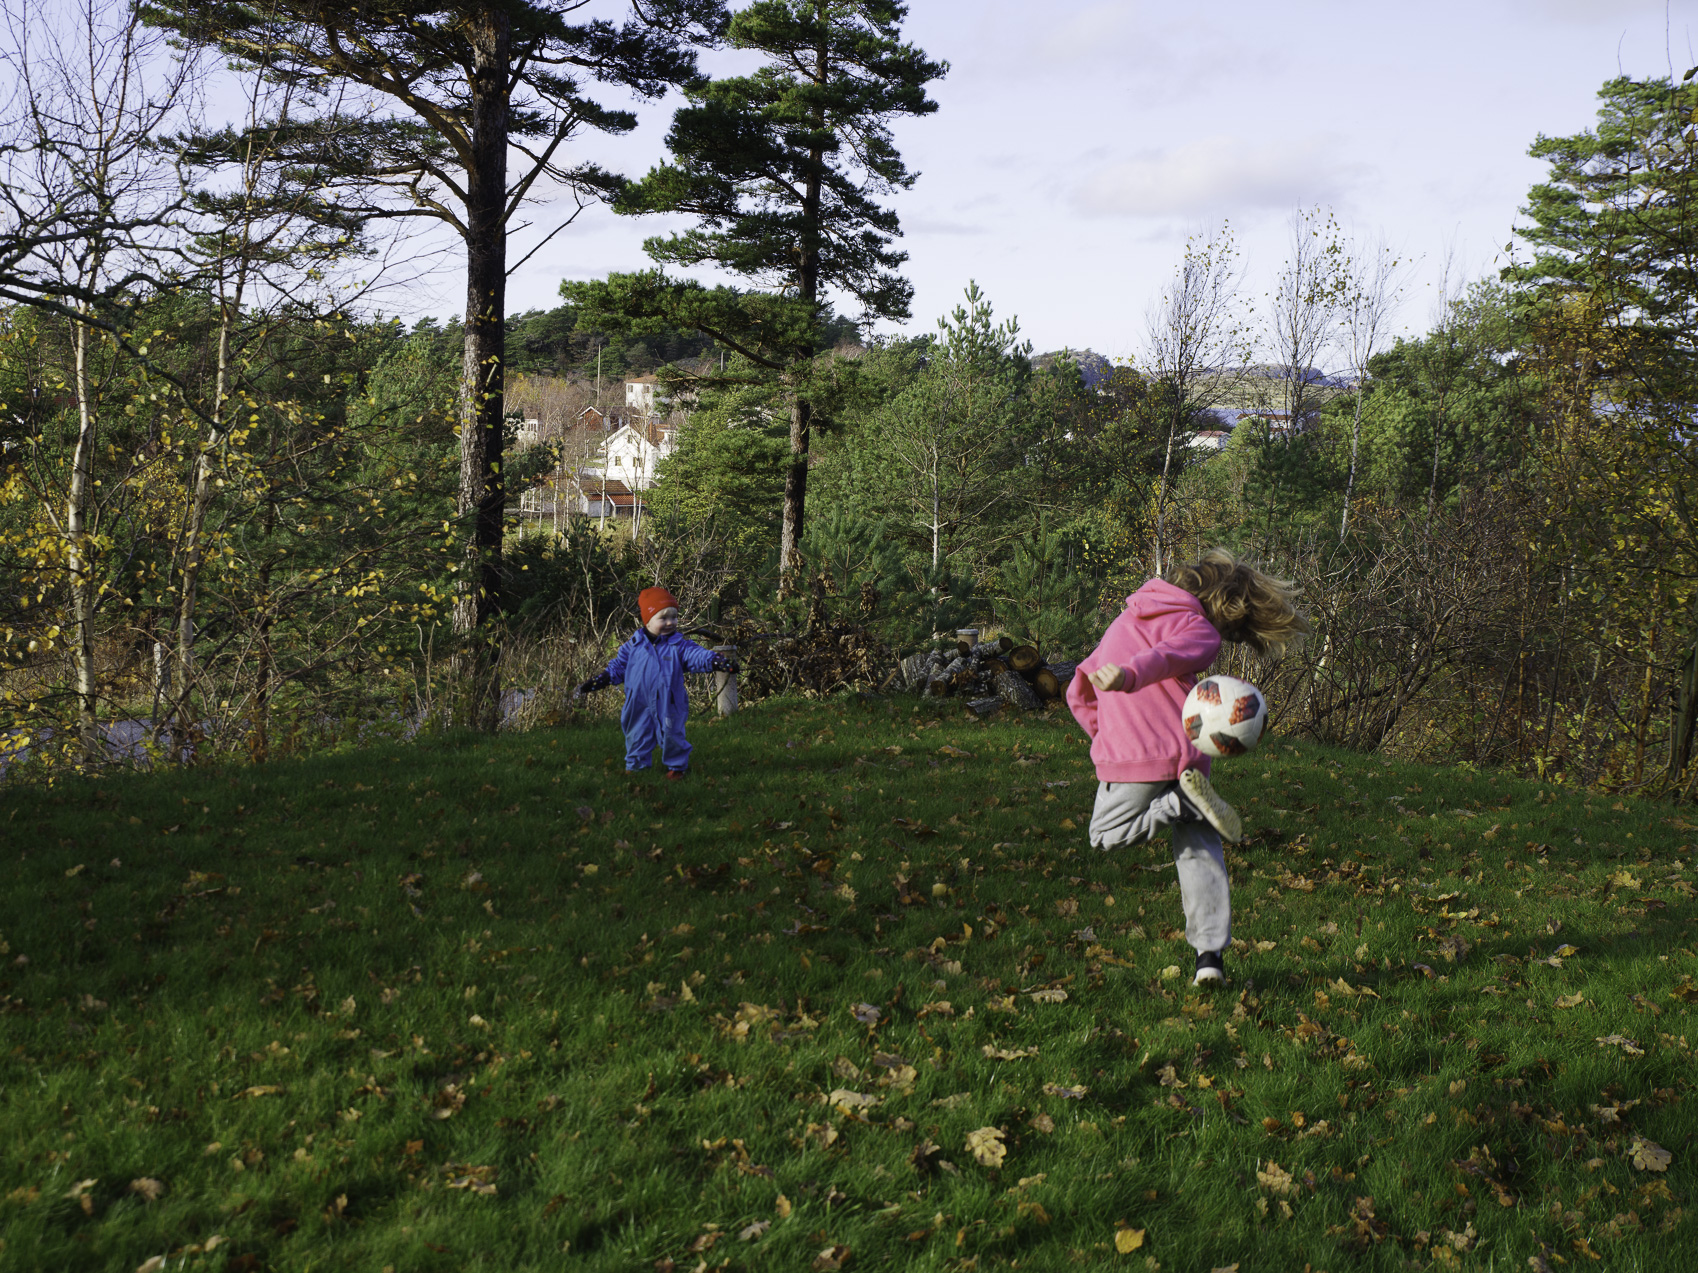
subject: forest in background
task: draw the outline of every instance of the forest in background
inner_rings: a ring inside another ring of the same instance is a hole
[[[1144,577],[1218,542],[1300,582],[1315,633],[1278,665],[1227,657],[1270,691],[1284,733],[1413,758],[1512,767],[1555,779],[1691,797],[1698,663],[1690,428],[1697,277],[1690,80],[1612,79],[1592,131],[1533,142],[1550,175],[1529,193],[1515,262],[1495,279],[1452,278],[1419,339],[1391,339],[1406,263],[1317,208],[1293,213],[1288,255],[1266,288],[1249,289],[1227,228],[1193,239],[1149,310],[1136,358],[1109,369],[1035,351],[974,285],[927,336],[872,339],[855,322],[909,317],[892,199],[912,181],[890,142],[889,121],[934,110],[923,88],[947,69],[900,41],[901,5],[752,4],[739,11],[679,0],[615,25],[532,4],[512,30],[369,28],[371,47],[407,40],[421,77],[405,88],[314,64],[314,7],[285,5],[302,39],[250,83],[247,119],[212,125],[189,109],[197,50],[259,65],[240,14],[204,15],[194,6],[88,6],[89,28],[10,55],[0,320],[0,724],[18,776],[151,758],[256,759],[419,729],[559,719],[565,690],[609,653],[640,586],[663,580],[682,597],[685,624],[740,635],[752,664],[778,639],[875,653],[791,685],[800,693],[869,687],[896,657],[964,624],[1010,632],[1056,656],[1081,654]],[[516,448],[525,391],[591,386],[599,355],[603,380],[653,372],[689,413],[638,534],[577,519],[559,529],[525,526],[519,499],[560,457]],[[702,228],[649,241],[655,269],[563,286],[563,307],[508,316],[486,257],[540,182],[630,214],[690,210]],[[467,249],[469,322],[404,325],[379,316],[401,208],[451,224]],[[620,112],[584,106],[588,82],[643,96],[686,86],[665,164],[634,183],[557,158],[577,131],[629,129]],[[725,40],[772,57],[805,36],[842,52],[814,78],[695,79],[692,49]],[[495,163],[479,76],[498,53],[527,94]],[[707,263],[744,273],[748,286],[705,288],[677,271]],[[748,175],[776,162],[819,179],[779,190]],[[518,46],[557,52],[561,69],[524,80]],[[883,41],[876,75],[854,61],[855,40]],[[506,200],[478,205],[481,163]],[[741,152],[706,145],[735,118]],[[1195,443],[1231,425],[1221,449]]]

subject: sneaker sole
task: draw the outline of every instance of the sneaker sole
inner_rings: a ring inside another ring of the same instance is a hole
[[[1192,985],[1197,986],[1224,982],[1225,978],[1223,970],[1211,968],[1203,968],[1195,974]]]
[[[1194,806],[1227,842],[1238,842],[1242,837],[1242,821],[1236,811],[1216,794],[1198,770],[1187,769],[1181,776],[1180,785],[1186,796]]]

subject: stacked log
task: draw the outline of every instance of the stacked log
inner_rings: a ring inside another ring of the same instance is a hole
[[[1037,647],[1004,636],[995,641],[960,641],[910,655],[902,660],[894,678],[910,691],[933,697],[960,697],[968,700],[968,706],[977,714],[987,716],[997,702],[1030,711],[1063,697],[1077,665],[1071,661],[1046,662]]]

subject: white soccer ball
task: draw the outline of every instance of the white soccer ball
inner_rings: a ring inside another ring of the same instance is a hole
[[[1197,683],[1187,695],[1182,708],[1182,720],[1187,733],[1199,751],[1211,757],[1224,758],[1245,754],[1258,744],[1266,722],[1267,706],[1264,694],[1253,684],[1233,676],[1213,675]]]

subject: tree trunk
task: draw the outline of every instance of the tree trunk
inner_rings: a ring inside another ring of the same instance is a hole
[[[92,763],[101,758],[97,713],[93,626],[98,601],[89,554],[88,504],[92,488],[92,470],[97,440],[98,421],[90,399],[87,360],[88,328],[79,323],[73,329],[75,371],[79,426],[66,502],[64,531],[68,546],[69,585],[73,627],[73,657],[80,741],[83,763]]]
[[[167,722],[171,737],[171,755],[186,762],[193,728],[191,724],[194,656],[198,587],[205,559],[205,522],[214,491],[213,456],[223,441],[223,411],[228,396],[231,329],[240,316],[244,293],[245,272],[239,263],[234,296],[221,299],[214,395],[207,435],[196,455],[190,476],[182,546],[182,559],[176,617],[174,698]]]
[[[471,159],[467,173],[467,290],[461,424],[461,472],[458,511],[468,530],[454,609],[454,628],[463,641],[456,668],[462,724],[492,732],[499,723],[500,644],[493,627],[501,612],[501,578],[504,505],[503,456],[505,282],[506,270],[505,214],[509,120],[506,86],[511,60],[511,18],[503,12],[487,7],[470,22],[474,57],[470,107]]]
[[[1357,474],[1362,404],[1361,377],[1358,375],[1355,397],[1351,452],[1343,503],[1343,513],[1341,518],[1340,539],[1341,544],[1345,541],[1350,514],[1355,479]]]
[[[781,526],[780,555],[781,595],[788,595],[794,586],[793,578],[800,564],[800,542],[805,530],[805,503],[812,418],[811,404],[798,393],[792,405],[790,439],[791,461],[786,473]],[[820,220],[824,148],[818,144],[810,148],[810,168],[801,208],[798,284],[798,296],[811,304],[818,302],[820,263]],[[824,0],[815,0],[815,18],[821,22],[821,35],[815,50],[813,81],[823,92],[831,66],[826,31],[830,21],[830,5]],[[816,138],[826,130],[824,103],[816,107],[811,121]],[[810,362],[815,352],[811,342],[800,352],[799,362]]]
[[[790,595],[796,586],[795,577],[801,564],[800,543],[804,530],[805,507],[811,422],[811,406],[804,398],[796,397],[792,404],[790,435],[791,460],[786,471],[781,528],[780,565],[783,595]]]

